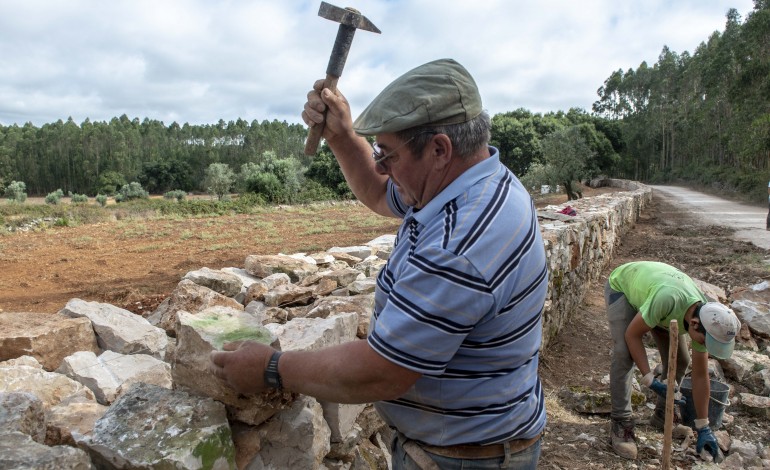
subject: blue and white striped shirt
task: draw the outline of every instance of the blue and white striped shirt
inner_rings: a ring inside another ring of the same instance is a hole
[[[439,446],[467,443],[487,444],[535,437],[543,431],[546,419],[544,395],[538,375],[538,363],[542,334],[541,318],[548,284],[548,277],[544,247],[535,211],[530,196],[515,176],[500,163],[497,149],[490,147],[491,157],[471,167],[420,210],[404,206],[391,183],[388,192],[391,209],[404,217],[389,262],[378,276],[372,325],[368,341],[372,348],[390,361],[423,374],[413,387],[399,399],[375,403],[387,423],[412,439]]]

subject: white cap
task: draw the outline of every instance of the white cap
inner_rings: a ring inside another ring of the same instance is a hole
[[[706,336],[705,345],[709,354],[720,359],[726,359],[731,356],[734,348],[735,338],[740,329],[740,323],[733,311],[724,305],[718,302],[707,302],[701,306],[699,315],[700,321],[706,331]]]

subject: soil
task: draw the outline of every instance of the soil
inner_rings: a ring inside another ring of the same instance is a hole
[[[0,312],[57,312],[72,298],[110,303],[141,315],[148,315],[171,293],[185,272],[202,268],[242,267],[246,255],[324,251],[330,247],[358,245],[384,234],[396,232],[398,220],[376,216],[356,202],[296,207],[285,207],[259,214],[181,219],[138,219],[72,227],[61,227],[0,235]],[[643,441],[639,461],[626,461],[614,455],[608,443],[609,416],[577,414],[559,396],[566,387],[579,387],[596,392],[609,392],[604,377],[608,375],[611,346],[603,305],[603,283],[612,268],[630,260],[656,260],[668,262],[694,277],[724,288],[727,295],[770,277],[766,262],[770,251],[733,239],[731,229],[717,226],[700,227],[685,213],[656,196],[634,228],[625,235],[601,281],[589,287],[584,303],[542,358],[541,373],[547,397],[548,424],[540,468],[597,468],[660,468],[659,450],[663,436],[645,425],[651,410],[644,406],[637,410],[637,434]],[[735,412],[738,433],[732,435],[749,442],[770,442],[766,424]],[[695,460],[692,450],[673,453],[674,464],[680,468],[690,468]],[[537,199],[537,206],[567,202],[562,194]],[[585,197],[612,190],[583,188]]]

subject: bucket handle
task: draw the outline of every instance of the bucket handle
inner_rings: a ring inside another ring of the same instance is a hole
[[[725,407],[728,407],[730,404],[728,400],[728,403],[724,403],[712,396],[710,396],[710,400],[711,400]]]

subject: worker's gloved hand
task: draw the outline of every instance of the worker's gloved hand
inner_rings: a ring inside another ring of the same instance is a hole
[[[699,455],[704,448],[711,454],[711,456],[715,462],[719,462],[720,450],[716,439],[707,423],[704,427],[697,429],[698,439],[697,437],[696,451]]]
[[[652,390],[658,395],[664,399],[666,398],[667,394],[667,385],[654,378],[653,374],[654,373],[650,372],[642,378],[642,383]],[[686,401],[683,397],[679,397],[677,392],[674,398],[674,404],[679,405],[685,405]],[[676,386],[673,390],[677,391]]]

